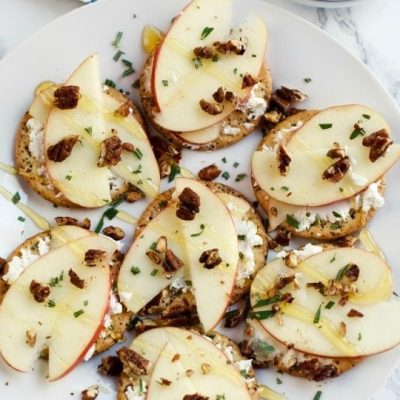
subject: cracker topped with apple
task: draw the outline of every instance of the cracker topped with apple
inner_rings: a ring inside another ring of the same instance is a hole
[[[384,203],[384,175],[400,158],[400,146],[393,143],[391,128],[381,115],[368,107],[361,105],[344,105],[329,108],[321,111],[305,111],[294,114],[277,125],[262,141],[252,157],[252,175],[254,191],[269,219],[271,231],[279,227],[286,229],[300,237],[328,240],[348,235],[363,227],[374,214]]]
[[[116,90],[101,84],[98,56],[94,55],[86,59],[62,85],[49,83],[39,86],[34,100],[20,124],[15,151],[18,174],[25,179],[32,188],[44,198],[56,205],[74,208],[78,207],[91,208],[101,207],[124,195],[133,200],[145,197],[154,198],[159,190],[160,179],[158,166],[148,139],[146,131],[139,113],[131,101]]]
[[[233,26],[233,8],[231,0],[194,0],[173,20],[172,25],[159,44],[150,55],[143,69],[140,82],[142,103],[147,115],[157,131],[169,140],[194,150],[212,150],[233,144],[247,136],[258,127],[262,116],[266,111],[272,90],[271,77],[265,60],[268,38],[267,30],[264,21],[257,16],[251,15],[239,26]]]

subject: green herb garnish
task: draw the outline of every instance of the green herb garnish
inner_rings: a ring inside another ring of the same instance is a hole
[[[201,68],[199,67],[203,66],[201,59],[198,57],[194,57],[192,60],[193,64],[196,69]]]
[[[170,173],[168,177],[168,182],[172,182],[179,173],[180,175],[181,170],[179,165],[177,164],[173,164],[171,167]]]
[[[214,29],[213,27],[205,27],[202,32],[200,37],[201,39],[202,40],[203,40],[209,36]]]
[[[141,272],[139,268],[140,267],[134,266],[132,266],[131,269],[131,273],[134,275],[136,275],[140,273]]]
[[[66,175],[65,178],[66,180],[70,181],[72,178],[72,176],[70,175]]]
[[[157,269],[153,269],[151,273],[149,274],[154,277],[155,276],[157,275],[158,271]]]
[[[233,165],[234,168],[237,168],[239,166],[239,162],[234,162]]]
[[[17,218],[20,222],[24,222],[26,219],[24,217],[20,216]]]
[[[226,172],[223,172],[221,176],[226,180],[227,180],[231,177],[230,176],[229,172],[225,171]]]
[[[300,223],[293,215],[289,215],[289,213],[286,217],[286,221],[288,224],[296,229],[299,229]]]
[[[235,182],[239,182],[246,178],[247,176],[247,174],[245,173],[241,173],[237,175],[235,179]]]
[[[336,252],[330,260],[330,263],[334,262],[336,258]]]
[[[116,63],[118,61],[123,54],[126,54],[123,51],[119,50],[118,50],[113,57],[113,59]]]
[[[164,87],[168,87],[169,83],[169,81],[167,80],[162,80],[162,83]]]
[[[318,308],[318,309],[314,317],[313,323],[316,324],[318,324],[320,322],[321,314],[321,304]]]
[[[110,220],[114,218],[118,213],[117,207],[124,201],[124,196],[123,196],[112,203],[111,202],[111,207],[106,210],[102,215],[99,221],[94,230],[97,234],[98,233],[100,232],[104,224],[104,220],[106,217]]]
[[[275,311],[271,310],[265,310],[263,311],[253,311],[249,313],[249,317],[252,319],[263,320],[270,318],[272,318],[276,313]]]
[[[11,201],[15,204],[17,204],[21,199],[19,192],[15,192],[15,193],[12,198]]]
[[[359,136],[364,136],[366,132],[365,131],[363,128],[355,128],[351,134],[350,136],[350,140],[352,140],[358,137]]]
[[[133,152],[134,154],[139,160],[142,159],[143,155],[142,150],[141,152],[140,148],[135,148],[135,150]]]
[[[283,186],[282,185],[281,190],[285,191],[289,191],[289,187],[285,186]]]
[[[335,211],[332,212],[335,217],[342,219],[342,218],[341,214]]]
[[[47,302],[47,306],[51,308],[55,307],[56,305],[55,301],[51,299]]]
[[[331,309],[335,304],[335,303],[334,301],[330,301],[326,304],[325,308],[327,309]]]
[[[312,79],[308,77],[306,78],[305,78],[302,80],[306,83],[308,83],[312,81]]]
[[[329,129],[334,125],[330,123],[322,123],[318,125],[320,126],[320,128],[324,130],[327,129]]]
[[[369,120],[371,117],[369,114],[362,114],[362,115],[364,118]]]
[[[277,377],[276,379],[276,383],[278,384],[282,384],[282,380]]]
[[[227,161],[226,157],[224,157],[220,160],[224,163],[228,162]]]
[[[275,348],[266,342],[261,340],[257,342],[257,347],[264,353],[270,353],[275,351]]]
[[[116,88],[116,86],[115,82],[110,79],[106,79],[104,83],[107,86],[111,88]]]
[[[279,294],[276,295],[268,299],[262,299],[257,301],[253,308],[257,308],[268,305],[276,303],[280,301],[281,299],[281,295]]]
[[[197,237],[201,235],[204,231],[205,230],[205,226],[206,225],[202,224],[200,226],[200,231],[196,233],[191,234],[191,237]]]
[[[239,241],[240,240],[245,240],[246,239],[246,235],[237,235]]]
[[[340,281],[343,278],[349,267],[349,264],[346,265],[338,271],[336,276],[335,279],[336,281]]]
[[[136,72],[134,68],[131,67],[127,68],[124,72],[123,70],[122,77],[126,77]]]
[[[54,277],[50,278],[49,282],[49,286],[52,287],[61,287],[61,282],[63,281],[64,277],[64,272],[62,269],[62,271],[58,277]]]
[[[123,35],[123,32],[117,32],[116,36],[112,43],[112,46],[116,49],[118,49]]]
[[[77,318],[84,313],[84,310],[80,309],[80,310],[74,312],[73,314],[75,318]]]
[[[314,397],[313,400],[320,400],[322,395],[322,391],[317,391],[317,392]]]

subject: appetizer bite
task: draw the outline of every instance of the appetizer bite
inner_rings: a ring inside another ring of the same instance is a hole
[[[132,317],[132,313],[126,311],[120,302],[114,286],[122,258],[117,242],[109,238],[98,235],[78,226],[64,225],[38,234],[28,239],[12,252],[4,263],[0,280],[0,352],[7,364],[16,370],[26,372],[31,370],[38,358],[49,359],[49,380],[62,378],[83,360],[87,361],[94,355],[106,350],[117,342],[121,341]]]
[[[30,187],[44,198],[59,206],[93,208],[103,206],[128,193],[131,199],[139,199],[146,196],[154,199],[158,192],[160,181],[159,170],[140,115],[131,101],[119,92],[101,84],[97,54],[86,59],[63,84],[49,84],[39,86],[34,101],[20,123],[15,148],[16,165],[18,174],[26,180]]]
[[[390,127],[380,114],[365,106],[359,105],[336,106],[322,111],[305,111],[294,114],[281,122],[264,137],[252,158],[252,178],[254,190],[261,207],[268,215],[270,232],[279,227],[289,230],[295,235],[310,238],[329,240],[348,235],[366,225],[378,208],[384,204],[384,173],[398,161],[400,154],[400,146],[393,143]]]
[[[140,93],[144,110],[157,131],[170,141],[194,150],[213,150],[233,144],[247,136],[258,127],[261,119],[267,108],[272,89],[271,78],[265,59],[268,37],[264,21],[256,15],[249,16],[246,22],[236,28],[232,26],[233,9],[231,0],[194,0],[174,18],[172,25],[155,49],[151,52],[142,72],[140,80]],[[147,34],[154,37],[154,30]]]
[[[128,310],[145,316],[153,314],[153,318],[145,323],[153,325],[181,325],[190,326],[200,322],[204,332],[208,332],[214,328],[223,317],[228,305],[235,302],[248,292],[252,278],[258,269],[264,265],[267,252],[267,240],[261,219],[246,200],[237,192],[230,188],[216,183],[204,183],[186,178],[176,178],[176,189],[164,193],[151,204],[139,221],[134,241],[123,262],[118,279],[118,291],[130,294],[123,301]],[[144,329],[139,322],[137,329]]]
[[[251,291],[251,310],[246,331],[246,338],[241,346],[243,354],[255,360],[254,366],[273,366],[280,370],[290,374],[318,381],[338,376],[369,356],[389,350],[400,343],[400,303],[393,295],[393,285],[390,267],[378,256],[368,251],[357,248],[335,248],[331,246],[326,250],[321,246],[308,244],[303,249],[283,252],[259,271],[252,284]]]

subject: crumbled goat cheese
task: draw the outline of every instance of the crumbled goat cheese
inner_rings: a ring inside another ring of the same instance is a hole
[[[354,173],[351,173],[350,176],[355,185],[360,186],[364,186],[368,181],[369,180],[365,177]]]
[[[124,302],[128,302],[132,297],[132,293],[128,292],[119,292],[119,296],[121,301]]]
[[[230,125],[224,125],[223,128],[223,134],[228,135],[236,135],[240,133],[240,128],[234,127]]]
[[[267,102],[264,97],[257,96],[257,92],[260,87],[260,82],[251,89],[249,97],[246,102],[242,103],[238,102],[236,109],[243,112],[248,114],[248,119],[253,120],[257,119],[263,115],[266,111],[267,107]]]
[[[246,375],[248,375],[250,370],[252,366],[252,360],[250,359],[247,359],[243,360],[239,360],[236,364],[241,372],[244,371],[242,372]]]
[[[128,387],[125,392],[125,397],[126,395],[127,400],[145,400],[147,389],[146,382],[142,380],[140,384],[135,386],[128,386]]]
[[[119,176],[112,174],[109,179],[109,183],[111,192],[117,191],[124,185],[126,181],[122,178]]]
[[[110,296],[109,306],[110,308],[111,314],[118,314],[122,312],[123,311],[122,304],[118,302],[118,300],[115,294],[113,292]]]
[[[383,197],[379,192],[379,186],[380,182],[376,182],[378,183],[372,183],[362,195],[362,206],[361,208],[363,212],[368,212],[371,208],[376,209],[380,208],[384,203],[385,202]]]
[[[84,361],[88,361],[89,360],[93,357],[95,350],[95,344],[93,344],[89,349],[85,355],[84,357]]]
[[[29,145],[28,147],[29,151],[34,158],[40,162],[44,162],[44,128],[40,121],[34,118],[31,118],[27,121],[26,126],[28,130],[29,138]]]
[[[244,125],[243,123],[244,128],[249,130],[253,128],[254,127],[254,123],[245,122]]]
[[[293,252],[300,260],[305,259],[311,256],[319,253],[323,251],[323,247],[322,246],[314,245],[310,243],[307,243],[306,245],[301,248],[302,249],[296,250],[286,251],[284,250],[276,254],[278,255],[275,256],[284,258],[285,257],[290,253],[288,252]]]
[[[290,133],[296,131],[303,125],[303,121],[300,120],[295,123],[297,124],[291,125],[291,126],[287,128],[283,128],[276,132],[274,136],[273,141],[274,143],[278,143],[282,142],[285,137],[285,134]]]
[[[171,282],[170,287],[170,288],[177,291],[182,290],[182,292],[185,292],[189,290],[190,288],[190,287],[185,280],[184,277],[181,276],[176,278]]]
[[[37,244],[37,252],[32,252],[31,249],[22,248],[20,252],[21,256],[14,256],[8,264],[8,272],[1,278],[10,284],[16,281],[23,271],[30,265],[40,257],[48,253],[50,249],[49,245],[50,239],[47,235],[44,239],[40,238]]]

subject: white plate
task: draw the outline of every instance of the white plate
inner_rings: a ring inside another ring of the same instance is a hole
[[[341,8],[350,7],[358,5],[365,5],[369,0],[314,0],[290,0],[292,1],[299,4],[312,7],[329,8]]]
[[[100,52],[103,77],[114,79],[119,85],[128,89],[136,76],[120,79],[122,66],[111,59],[115,52],[110,44],[118,30],[124,32],[121,45],[128,59],[134,60],[134,66],[139,69],[146,58],[141,46],[141,34],[144,25],[149,23],[165,30],[176,13],[186,4],[187,0],[151,0],[134,2],[130,0],[110,0],[83,7],[51,23],[22,44],[0,62],[0,102],[2,106],[0,160],[12,164],[14,135],[19,120],[30,104],[35,86],[43,80],[62,81],[85,57],[94,52]],[[267,21],[270,33],[269,63],[272,70],[275,86],[285,84],[308,92],[310,100],[305,106],[312,108],[320,108],[336,104],[358,102],[371,106],[383,114],[393,127],[400,127],[400,113],[392,99],[366,68],[335,41],[309,23],[289,13],[258,0],[237,1],[236,7],[240,16],[255,11]],[[367,400],[391,372],[400,354],[400,348],[371,358],[338,379],[322,384],[318,384],[280,375],[272,370],[260,370],[260,381],[269,384],[290,399],[311,400],[318,389],[323,391],[322,400],[344,399]],[[95,372],[101,356],[81,365],[60,382],[45,383],[46,364],[40,361],[32,374],[22,374],[12,371],[0,360],[0,398],[10,400],[26,398],[46,400],[61,399],[79,399],[81,390],[96,383],[109,388],[98,399],[114,399],[112,380],[100,376]],[[258,132],[232,147],[212,153],[185,152],[183,164],[194,172],[213,162],[232,173],[228,183],[240,190],[250,198],[254,198],[249,180],[236,183],[234,179],[237,173],[249,172],[249,160],[261,137]],[[400,283],[400,272],[395,268],[398,257],[398,242],[395,238],[400,218],[398,176],[399,170],[389,173],[386,205],[377,214],[370,227],[394,269],[395,282]],[[7,229],[0,230],[0,256],[6,256],[23,229],[25,238],[38,230],[28,219],[24,225],[16,219],[15,207],[10,203],[0,203],[2,227]],[[71,211],[52,207],[20,182],[16,184],[28,194],[30,206],[50,219],[58,215],[86,216],[97,222],[100,211]],[[142,203],[122,207],[137,217],[146,205]],[[0,182],[14,192],[16,183],[0,173]],[[120,223],[130,234],[134,227]],[[234,170],[231,164],[239,160],[240,166]],[[280,385],[275,384],[277,375],[284,382]],[[308,84],[302,80],[307,77],[313,78]],[[11,239],[5,247],[5,235]],[[228,161],[225,165],[221,160],[224,156]]]

